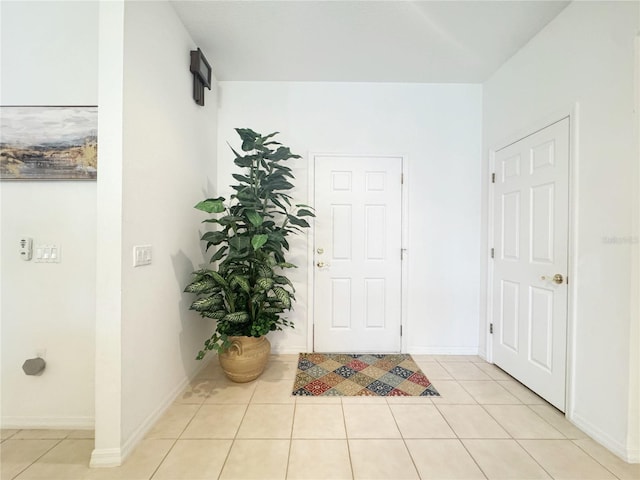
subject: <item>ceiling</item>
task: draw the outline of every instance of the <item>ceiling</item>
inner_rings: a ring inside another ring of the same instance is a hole
[[[188,30],[211,64],[217,80],[238,81],[332,81],[454,83],[480,83],[484,81],[566,7],[569,1],[448,1],[302,0],[276,1],[216,0],[172,0],[172,4]]]

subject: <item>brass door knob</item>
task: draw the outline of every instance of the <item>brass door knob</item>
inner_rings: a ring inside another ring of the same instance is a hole
[[[551,281],[559,285],[563,283],[564,281],[564,277],[560,274],[556,274],[552,277],[541,276],[541,280],[546,281]]]
[[[330,266],[329,264],[322,261],[318,261],[316,265],[320,268],[328,267]]]

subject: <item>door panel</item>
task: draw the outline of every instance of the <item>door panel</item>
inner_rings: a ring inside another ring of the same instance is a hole
[[[513,282],[502,280],[502,298],[500,323],[502,327],[500,330],[501,340],[501,344],[514,352],[518,353],[518,328],[519,326],[517,320],[519,317],[519,284]]]
[[[495,252],[493,278],[493,325],[494,329],[493,358],[495,363],[561,410],[565,407],[567,306],[567,286],[565,280],[568,268],[569,154],[569,119],[566,118],[496,152],[494,196],[494,230]],[[557,283],[553,280],[556,274],[562,275],[562,281]]]
[[[401,296],[401,185],[402,159],[398,157],[376,157],[316,156],[314,160],[315,196],[314,202],[316,210],[314,252],[314,350],[325,352],[400,352]]]

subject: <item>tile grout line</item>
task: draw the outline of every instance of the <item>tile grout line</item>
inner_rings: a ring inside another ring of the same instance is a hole
[[[460,437],[459,435],[451,425],[444,414],[438,409],[439,412],[456,436],[456,438],[460,444],[465,450],[476,465],[482,474],[488,479],[489,477],[487,474],[467,447],[464,442],[465,439]],[[503,440],[514,440],[510,433],[505,430],[505,432],[511,437],[508,439]],[[480,440],[490,440],[485,438],[477,438]],[[468,440],[474,440],[471,438],[465,438]],[[502,426],[494,419],[498,425]],[[476,403],[476,405],[483,406],[481,405]],[[500,439],[492,439],[495,440],[502,440]],[[487,410],[483,408],[483,410]]]
[[[552,474],[539,462],[535,459],[531,453],[527,450],[525,446],[521,444],[520,440],[524,440],[522,439],[514,439],[520,448],[522,448],[529,457],[547,474],[548,474],[550,478],[554,478]],[[548,440],[552,440],[550,439],[545,439]]]
[[[293,434],[296,416],[297,406],[296,401],[293,404],[294,407],[289,439],[289,445],[287,459],[285,469],[285,474],[284,478],[286,479],[288,478],[290,461],[291,461],[291,452],[293,444]]]
[[[184,433],[202,408],[207,397],[208,397],[208,393],[203,399],[196,410],[191,418],[186,424],[182,430],[173,441],[171,446],[153,471],[151,475],[149,476],[149,480],[152,480],[157,473],[160,468],[175,447],[177,443],[181,438]]]
[[[564,439],[571,440],[570,438],[553,425],[553,424],[543,417],[531,407],[531,404],[525,404],[525,406],[539,418],[541,419],[554,429],[560,433],[562,435],[563,435]]]
[[[246,416],[248,410],[250,405],[251,399],[253,398],[253,394],[255,394],[255,388],[249,401],[246,405],[246,407],[235,433],[231,441],[231,445],[230,445],[219,473],[217,478],[219,480],[222,476],[225,467],[228,461],[232,450],[235,445],[237,438],[238,433]]]
[[[488,480],[488,475],[484,471],[476,459],[467,448],[462,439],[452,426],[444,414],[439,410],[438,405],[434,405],[438,411],[438,412],[447,424],[452,431],[456,437],[456,439],[459,443],[465,450],[476,465],[482,474]]]
[[[12,429],[10,430],[15,430],[13,433],[6,438],[2,439],[0,442],[0,444],[5,442],[6,441],[10,439],[22,430],[18,429]],[[7,429],[5,430],[9,430],[11,429]]]
[[[463,448],[467,453],[476,465],[482,474],[487,479],[489,479],[489,477],[477,460],[469,450],[462,439],[458,438],[459,443],[461,444]]]
[[[545,469],[543,465],[538,462],[528,450],[521,444],[520,440],[526,440],[524,439],[520,439],[516,438],[509,432],[502,425],[487,409],[482,406],[485,411],[492,418],[500,425],[511,438],[511,440],[515,441],[527,454],[544,472],[548,474],[550,478],[554,478],[552,474]],[[554,430],[558,431],[564,437],[563,433],[554,428]],[[544,440],[558,440],[556,439],[541,439]],[[530,407],[529,410],[534,411]],[[540,439],[533,439],[536,440],[542,440]],[[524,405],[527,407],[529,405]]]
[[[468,449],[466,445],[464,444],[463,440],[458,434],[452,426],[444,414],[440,410],[437,405],[434,405],[438,411],[438,412],[447,424],[452,431],[456,437],[456,439],[459,443],[465,450],[476,465],[482,474],[487,479],[489,478],[476,459],[471,453]]]
[[[537,417],[544,421],[547,425],[560,434],[563,437],[559,439],[547,438],[540,438],[536,437],[530,438],[521,438],[524,440],[536,440],[540,439],[555,440],[569,440],[564,434],[543,418],[536,414]],[[500,421],[492,415],[490,411],[485,408],[485,405],[504,406],[500,404],[480,404],[490,417],[502,428],[509,434],[512,439],[516,439],[511,433],[507,431],[506,426],[502,425]],[[536,412],[529,408],[529,405],[524,404],[515,406],[523,406],[534,413]],[[508,405],[514,405],[513,403]]]
[[[578,444],[577,445],[576,440],[582,440],[580,439],[568,439],[571,443],[577,447],[583,452],[604,468],[606,470],[612,474],[616,479],[619,479],[618,475],[617,475],[610,469],[596,458]],[[593,440],[590,436],[586,438]]]
[[[63,438],[61,439],[54,439],[52,440],[57,440],[54,444],[41,455],[39,456],[32,462],[14,476],[11,478],[16,479],[21,475],[27,470],[30,468],[42,458],[56,447],[65,439]],[[16,434],[21,431],[25,429],[18,430]],[[21,441],[20,439],[16,439],[16,441]]]
[[[418,468],[411,452],[406,442],[406,439],[399,426],[398,421],[395,415],[394,415],[392,406],[389,404],[388,399],[386,399],[388,407],[393,418],[397,428],[400,434],[402,441],[414,467],[416,473],[419,479],[423,479]]]
[[[493,403],[481,403],[459,380],[458,383],[464,391],[472,397],[477,404],[496,405],[526,405],[522,400],[518,398],[506,389],[506,388],[499,384],[497,380],[492,379],[490,380],[462,380],[462,382],[469,382],[473,381],[480,382],[478,381],[490,382],[494,383],[502,389],[508,394],[515,398],[518,403],[499,403],[501,404]]]
[[[344,409],[344,404],[341,397],[340,399],[340,403],[345,431],[345,437],[347,446],[347,450],[349,461],[349,465],[351,473],[351,478],[355,480],[355,475],[353,465],[353,461],[351,452],[351,448],[349,440],[349,435],[346,422],[346,417]]]
[[[149,480],[152,480],[162,465],[169,455],[173,450],[179,438],[175,438],[177,439],[173,439],[172,438],[173,442],[167,452],[162,458],[149,477]]]

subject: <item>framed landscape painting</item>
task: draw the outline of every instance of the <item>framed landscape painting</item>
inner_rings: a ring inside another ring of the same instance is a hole
[[[1,106],[0,111],[0,180],[95,180],[97,176],[97,114],[98,110],[96,106]]]

